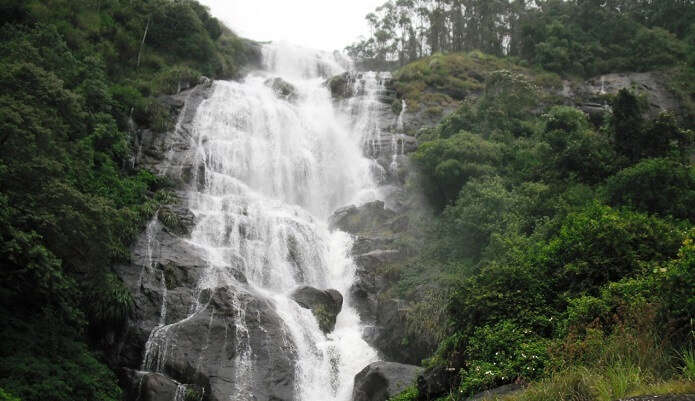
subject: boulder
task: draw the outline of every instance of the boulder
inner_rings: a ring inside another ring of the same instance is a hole
[[[350,233],[355,234],[372,232],[381,230],[386,222],[396,216],[395,212],[385,208],[384,202],[380,201],[374,201],[365,204],[359,207],[353,206],[345,207],[337,210],[330,219],[330,228],[337,229]]]
[[[128,398],[133,399],[138,399],[142,401],[168,401],[175,400],[176,394],[179,387],[179,383],[161,374],[144,372],[129,371],[132,384],[128,390]]]
[[[355,95],[355,89],[356,77],[352,74],[348,72],[335,76],[329,79],[326,83],[326,85],[330,91],[333,98],[336,99],[346,99],[351,97]]]
[[[291,298],[303,308],[310,309],[316,318],[322,331],[327,334],[334,329],[337,317],[342,308],[343,298],[341,294],[336,290],[330,289],[326,291],[307,286],[301,286],[292,293]]]
[[[293,85],[286,81],[281,78],[277,77],[278,78],[272,78],[265,81],[265,85],[271,88],[278,98],[286,100],[291,102],[296,100],[298,96],[296,89]]]
[[[386,401],[390,398],[397,395],[415,383],[417,377],[422,372],[422,368],[417,366],[400,364],[391,362],[376,362],[367,366],[354,377],[353,401]]]
[[[285,327],[269,301],[236,287],[222,287],[203,291],[198,300],[201,308],[189,317],[173,324],[156,328],[149,339],[144,365],[147,370],[158,371],[179,382],[193,384],[203,388],[211,401],[227,400],[231,397],[240,401],[263,400],[293,400],[296,356]]]

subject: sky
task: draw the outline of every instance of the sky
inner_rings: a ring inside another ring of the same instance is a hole
[[[210,8],[213,15],[224,22],[227,26],[240,35],[254,40],[263,41],[273,40],[278,41],[284,40],[293,44],[320,50],[341,50],[369,31],[364,17],[386,0],[198,0]]]

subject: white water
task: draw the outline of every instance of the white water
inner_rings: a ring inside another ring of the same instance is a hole
[[[200,289],[232,285],[272,299],[276,311],[283,320],[297,353],[296,396],[299,401],[350,400],[355,373],[377,359],[377,353],[362,338],[362,325],[349,297],[349,289],[354,281],[355,266],[349,255],[352,244],[349,234],[329,231],[327,219],[338,207],[378,199],[378,190],[373,170],[375,163],[364,155],[363,144],[373,132],[366,126],[373,123],[369,112],[377,90],[363,98],[364,107],[355,107],[355,115],[347,115],[334,107],[328,91],[322,84],[326,77],[343,72],[344,63],[328,54],[320,54],[281,45],[269,45],[264,48],[266,69],[250,75],[242,82],[215,82],[212,95],[200,105],[193,123],[197,163],[205,166],[205,185],[189,192],[189,206],[199,219],[190,241],[206,250],[209,266]],[[323,289],[336,288],[345,298],[334,332],[324,336],[311,312],[298,306],[288,295],[301,284]],[[236,394],[230,394],[230,399],[246,399],[254,390],[245,386],[244,376],[254,373],[252,351],[249,345],[244,306],[237,303]],[[264,82],[279,75],[297,89],[298,99],[293,103],[278,98]],[[243,272],[249,284],[238,282],[234,270]],[[158,334],[166,336],[166,325]]]

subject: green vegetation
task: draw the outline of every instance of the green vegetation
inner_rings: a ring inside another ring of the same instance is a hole
[[[565,75],[591,76],[603,73],[622,71],[645,71],[686,61],[687,49],[685,42],[693,40],[693,21],[695,10],[691,1],[673,0],[652,1],[618,0],[600,1],[564,0],[389,0],[365,17],[371,28],[371,36],[347,47],[348,54],[370,66],[404,65],[423,57],[441,52],[456,52],[478,50],[492,55],[516,57],[525,64]]]
[[[194,1],[39,0],[8,0],[0,4],[0,145],[0,265],[0,318],[3,323],[0,329],[0,398],[29,400],[118,400],[122,396],[112,372],[105,366],[105,359],[97,350],[106,345],[106,334],[120,328],[132,308],[132,297],[109,268],[113,263],[127,259],[129,245],[155,211],[163,198],[154,194],[168,184],[148,172],[132,168],[134,140],[131,123],[164,131],[171,123],[170,110],[155,99],[162,93],[174,93],[197,82],[201,73],[215,77],[233,77],[254,54],[246,44],[209,15],[206,9]]]
[[[426,285],[448,289],[446,316],[439,318],[439,325],[407,323],[420,329],[421,336],[443,338],[437,351],[425,363],[431,373],[451,371],[459,373],[448,377],[451,391],[443,394],[417,394],[417,389],[401,395],[397,400],[423,399],[461,400],[475,393],[509,383],[532,383],[528,390],[506,399],[539,400],[614,400],[624,396],[650,392],[691,391],[692,348],[695,341],[695,263],[693,199],[692,131],[683,129],[668,112],[647,121],[637,95],[625,89],[612,99],[612,112],[597,127],[583,112],[566,106],[556,106],[540,96],[532,77],[508,71],[490,72],[480,97],[466,102],[434,128],[418,133],[421,143],[413,157],[421,176],[413,184],[424,191],[439,217],[422,223],[426,236],[422,253],[402,266],[391,268],[398,289]],[[434,299],[400,291],[420,303]],[[427,319],[413,309],[407,320]]]

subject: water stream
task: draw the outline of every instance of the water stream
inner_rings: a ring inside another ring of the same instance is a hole
[[[346,71],[346,62],[335,55],[308,51],[282,45],[267,45],[264,49],[265,68],[249,75],[241,82],[214,82],[211,96],[200,105],[193,123],[195,162],[204,176],[193,180],[196,184],[188,194],[188,205],[198,219],[189,241],[205,250],[208,268],[198,286],[200,291],[222,287],[237,287],[271,300],[284,325],[296,353],[295,392],[297,401],[350,400],[354,375],[377,358],[377,352],[362,339],[362,325],[349,297],[349,290],[355,279],[355,265],[350,256],[353,238],[342,232],[329,230],[328,218],[339,207],[379,199],[379,181],[369,150],[379,143],[373,112],[379,85],[376,74],[368,74],[364,80],[367,91],[345,108],[336,107],[324,83],[326,78]],[[334,330],[327,335],[323,333],[311,311],[302,308],[289,297],[300,284],[323,289],[338,289],[345,299]],[[253,390],[244,385],[244,375],[254,372],[253,360],[245,325],[254,316],[246,316],[244,304],[237,302],[235,341],[236,393],[228,396],[234,400],[251,399]],[[167,325],[156,328],[148,342],[143,369],[158,371],[166,358]],[[297,89],[294,100],[283,99],[268,84],[268,80],[280,77]],[[191,313],[201,308],[198,304]]]

